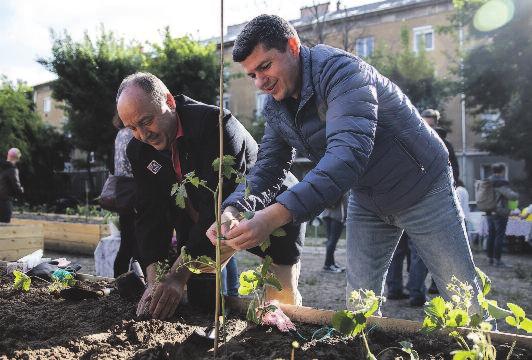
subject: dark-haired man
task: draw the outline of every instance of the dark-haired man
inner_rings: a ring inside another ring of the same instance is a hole
[[[224,202],[226,216],[248,208],[254,202],[276,191],[292,163],[295,150],[308,157],[316,165],[300,183],[276,197],[277,202],[256,213],[252,219],[242,221],[230,230],[224,228],[225,244],[239,250],[259,245],[273,229],[287,223],[297,223],[308,220],[339,200],[344,192],[350,191],[347,225],[347,274],[348,290],[363,288],[382,294],[385,275],[395,248],[404,228],[416,244],[422,257],[428,264],[442,290],[453,275],[472,284],[476,292],[479,288],[472,257],[466,236],[464,222],[457,208],[447,150],[439,137],[421,118],[420,114],[396,85],[358,57],[338,49],[323,45],[310,48],[301,45],[297,33],[289,23],[278,16],[262,15],[250,20],[234,42],[233,60],[240,63],[257,88],[269,94],[263,112],[267,124],[256,164],[246,178],[252,187],[254,198],[245,200],[242,186]],[[212,242],[217,235],[212,225],[207,234]]]
[[[127,153],[137,187],[136,218],[135,231],[141,263],[146,267],[148,287],[139,303],[137,311],[140,315],[148,310],[151,316],[162,319],[170,317],[178,306],[191,273],[184,267],[179,267],[181,259],[177,259],[163,281],[156,283],[156,263],[168,258],[174,228],[179,249],[184,244],[193,258],[204,254],[214,259],[214,248],[206,237],[205,232],[214,219],[214,205],[212,194],[204,188],[187,185],[186,209],[180,209],[170,194],[172,184],[183,179],[184,175],[192,171],[212,189],[216,189],[218,177],[212,165],[218,154],[219,149],[218,122],[219,108],[201,103],[182,95],[173,97],[160,79],[150,73],[136,73],[124,79],[117,93],[117,108],[120,118],[126,127],[132,130],[134,138],[128,144]],[[268,291],[267,297],[289,303],[300,303],[300,297],[297,287],[299,272],[299,250],[304,232],[304,225],[291,224],[285,228],[287,235],[284,241],[272,240],[271,246],[264,252],[259,248],[250,249],[251,252],[260,256],[270,255],[273,260],[272,269],[279,279],[283,287],[282,291]],[[257,145],[247,130],[227,111],[223,120],[224,142],[224,154],[235,157],[235,170],[245,174],[256,161]],[[235,178],[224,182],[222,193],[226,196],[236,189]],[[234,254],[234,249],[224,248],[222,256],[224,261]],[[289,186],[298,181],[293,178],[285,184]],[[255,204],[257,210],[265,206],[261,204]]]

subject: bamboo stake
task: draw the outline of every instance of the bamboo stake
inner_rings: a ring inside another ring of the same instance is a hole
[[[218,178],[216,218],[217,226],[216,264],[216,280],[215,323],[214,357],[216,358],[218,354],[220,320],[219,318],[221,285],[221,255],[220,251],[221,243],[221,215],[223,176],[222,172],[223,166],[223,72],[224,68],[223,47],[224,40],[223,35],[223,9],[224,1],[220,0],[220,62],[219,95],[219,104],[220,108],[219,115],[219,160]]]

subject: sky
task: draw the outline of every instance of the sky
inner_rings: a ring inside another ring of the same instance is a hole
[[[55,75],[49,72],[35,61],[40,57],[50,57],[51,51],[50,28],[59,33],[66,29],[74,40],[80,40],[86,30],[93,38],[101,25],[127,40],[158,42],[161,38],[160,31],[168,25],[173,36],[189,35],[198,40],[219,36],[220,28],[220,0],[153,0],[149,1],[125,0],[0,0],[0,74],[6,75],[10,81],[23,80],[31,86],[55,79]],[[326,1],[306,0],[224,0],[224,25],[240,24],[262,13],[276,14],[290,20],[298,18],[300,7]],[[348,7],[383,0],[343,0],[342,5]],[[336,0],[330,0],[332,11],[336,6]]]

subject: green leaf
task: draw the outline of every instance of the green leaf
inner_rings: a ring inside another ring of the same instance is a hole
[[[243,272],[242,272],[239,279],[240,285],[238,291],[240,295],[248,295],[252,293],[257,288],[259,280],[257,275],[255,271],[253,270],[248,270]]]
[[[497,302],[494,300],[485,300],[486,309],[489,315],[495,319],[501,319],[512,315],[512,312],[508,310],[502,308],[498,306]]]
[[[450,353],[453,355],[453,360],[476,360],[477,358],[477,352],[473,350],[467,351],[469,350],[457,350]]]
[[[271,243],[271,241],[269,237],[260,245],[260,249],[264,252],[270,247]]]
[[[268,272],[270,267],[273,262],[273,260],[270,256],[266,256],[263,260],[263,262],[261,268],[261,276],[264,277],[265,277]]]
[[[445,310],[445,300],[441,297],[439,296],[434,298],[426,305],[425,306],[424,311],[426,315],[439,319],[444,320]]]
[[[176,205],[183,209],[185,208],[185,198],[187,198],[187,194],[186,189],[184,182],[181,182],[177,187],[175,193]]]
[[[518,305],[511,303],[507,303],[507,307],[511,310],[514,315],[515,315],[516,319],[521,320],[525,318],[525,311]]]
[[[475,269],[481,281],[482,289],[482,294],[485,296],[490,292],[491,288],[491,281],[489,277],[481,270],[477,267],[475,267]]]
[[[171,192],[171,196],[174,196],[177,192],[180,185],[179,183],[175,183],[172,185]]]
[[[277,228],[270,234],[273,236],[278,237],[282,237],[287,235],[286,231],[282,228]]]
[[[346,336],[349,336],[354,330],[357,324],[353,320],[354,314],[351,312],[346,310],[342,310],[335,313],[332,318],[332,325],[337,331]]]
[[[413,344],[407,341],[402,341],[398,343],[401,345],[401,350],[406,353],[409,354],[411,360],[419,360],[419,356],[417,352],[413,348]]]
[[[475,328],[479,326],[482,321],[483,320],[481,315],[479,314],[474,314],[470,317],[470,321],[469,326]]]
[[[512,316],[507,316],[505,319],[506,323],[507,323],[512,326],[517,327],[518,324],[516,318],[515,318]]]
[[[14,277],[14,281],[13,288],[17,290],[21,290],[25,292],[28,292],[30,288],[31,282],[31,278],[27,275],[24,273],[17,270],[16,269],[13,273]]]
[[[532,320],[526,318],[520,322],[520,328],[528,333],[532,333]]]
[[[447,326],[452,327],[461,327],[466,326],[469,322],[469,317],[466,311],[465,311],[461,309],[451,309],[448,314],[449,320],[446,324]]]
[[[433,320],[430,316],[426,316],[424,319],[421,330],[420,329],[421,333],[426,334],[430,333],[440,328],[441,326]]]
[[[273,287],[278,291],[282,291],[282,287],[279,281],[275,275],[270,273],[264,279],[264,283]]]
[[[239,184],[245,184],[246,182],[246,178],[244,174],[238,174],[236,178],[235,182]]]

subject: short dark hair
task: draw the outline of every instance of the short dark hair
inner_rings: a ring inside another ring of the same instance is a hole
[[[116,99],[116,103],[118,103],[119,98],[123,91],[128,87],[132,85],[136,86],[144,90],[149,97],[152,103],[159,105],[165,102],[167,94],[169,91],[162,81],[159,78],[152,74],[147,72],[137,72],[126,77],[122,82],[117,92]]]
[[[421,114],[422,117],[425,117],[434,119],[436,124],[437,124],[440,118],[440,113],[438,110],[432,109],[425,109]]]
[[[493,173],[500,174],[504,172],[506,167],[505,166],[503,163],[496,163],[492,165],[491,168],[493,172]]]
[[[247,24],[245,26],[239,34],[234,44],[232,55],[235,62],[242,62],[248,57],[259,43],[263,45],[267,50],[276,49],[281,52],[285,52],[287,47],[288,39],[294,37],[298,37],[295,29],[289,22],[278,16],[274,15],[267,15],[263,14],[256,17]]]

